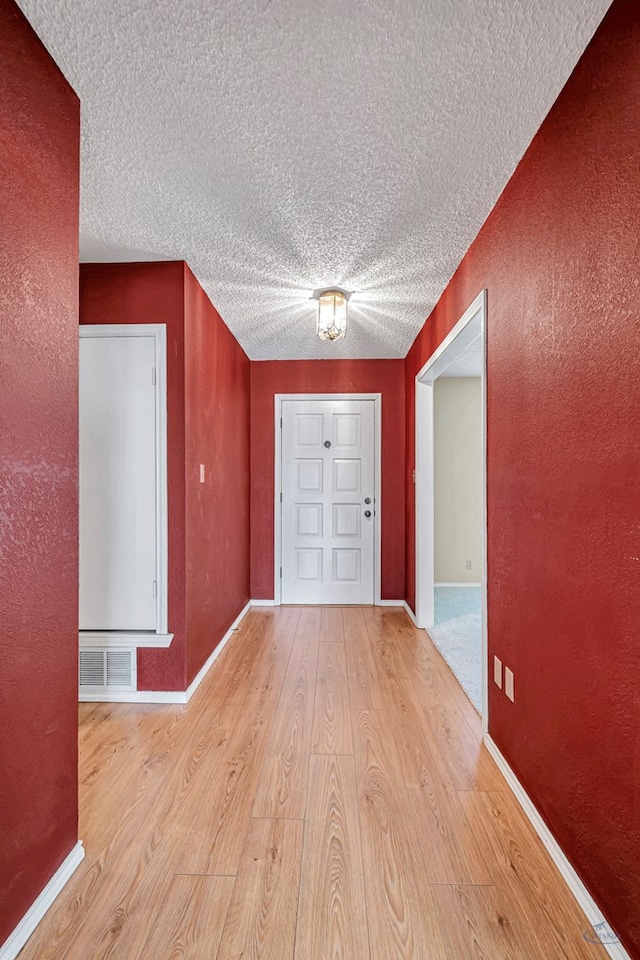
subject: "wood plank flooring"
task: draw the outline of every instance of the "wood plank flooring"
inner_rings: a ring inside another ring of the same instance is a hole
[[[576,960],[602,957],[602,947],[582,940],[588,925],[481,742],[480,720],[426,634],[415,629],[403,611],[391,608],[279,608],[251,609],[188,706],[89,704],[80,705],[80,831],[87,857],[19,956],[23,960],[414,960]]]

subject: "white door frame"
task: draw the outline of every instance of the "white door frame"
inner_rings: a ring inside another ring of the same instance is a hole
[[[434,624],[434,586],[435,578],[434,555],[434,442],[433,385],[438,376],[477,338],[478,334],[482,336],[482,363],[481,386],[482,420],[483,504],[482,552],[483,560],[481,601],[482,653],[482,720],[484,733],[488,728],[487,556],[487,437],[486,344],[486,290],[482,290],[448,335],[417,374],[415,380],[415,444],[416,454],[415,467],[416,569],[415,587],[416,593],[416,622],[419,627],[428,628]]]
[[[281,605],[282,510],[281,497],[281,467],[282,449],[281,422],[283,401],[351,401],[374,400],[374,495],[375,499],[374,520],[374,577],[373,592],[375,605],[381,605],[381,526],[380,520],[382,506],[381,499],[381,407],[382,395],[378,393],[339,393],[299,394],[275,394],[274,400],[275,424],[275,473],[274,496],[274,605]]]
[[[91,647],[107,648],[168,647],[174,635],[168,632],[168,519],[167,496],[167,401],[166,324],[88,324],[79,326],[79,338],[153,337],[154,341],[154,369],[148,373],[155,384],[156,478],[156,630],[152,632],[136,632],[80,631],[80,644],[82,648]]]

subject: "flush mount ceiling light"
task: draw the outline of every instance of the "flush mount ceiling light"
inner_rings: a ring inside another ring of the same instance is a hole
[[[314,290],[312,297],[318,301],[317,328],[317,334],[323,340],[336,341],[342,339],[346,335],[347,313],[347,303],[351,296],[351,292],[336,286]]]

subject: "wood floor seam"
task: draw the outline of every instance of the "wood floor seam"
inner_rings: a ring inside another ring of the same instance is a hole
[[[287,821],[296,822],[304,822],[305,817],[292,817],[282,817],[276,818],[284,822],[289,822]],[[270,820],[275,819],[272,817],[262,817],[252,816],[252,820]]]
[[[468,881],[439,881],[429,880],[429,886],[451,886],[456,887],[460,886],[481,887],[495,887],[495,883],[476,883]]]

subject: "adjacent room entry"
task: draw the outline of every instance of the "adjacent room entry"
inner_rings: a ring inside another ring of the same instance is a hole
[[[126,325],[107,324],[80,326],[79,377],[80,518],[79,620],[81,648],[99,639],[100,645],[166,646],[172,638],[167,632],[166,400],[166,332],[163,324]]]
[[[415,477],[416,531],[416,619],[418,626],[425,628],[471,700],[481,713],[485,732],[488,724],[487,662],[486,469],[486,293],[482,290],[416,376],[416,464]]]
[[[281,602],[291,604],[374,604],[376,555],[376,399],[282,399],[280,403],[280,444]]]

